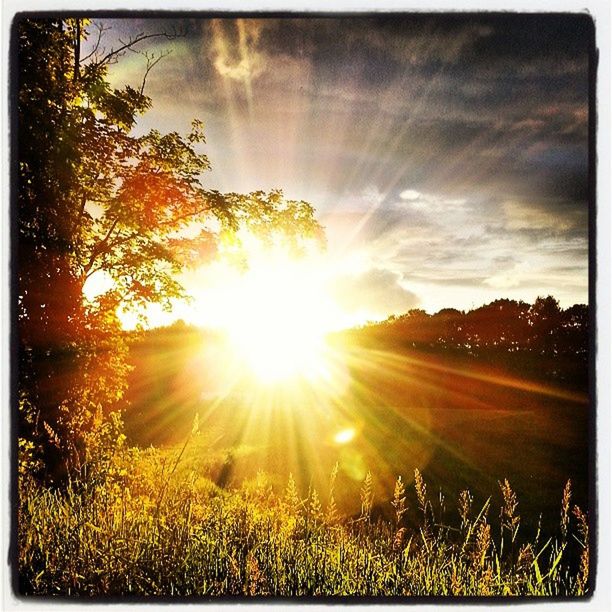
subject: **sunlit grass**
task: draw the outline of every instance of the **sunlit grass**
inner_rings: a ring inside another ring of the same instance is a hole
[[[518,499],[506,480],[489,499],[476,503],[469,491],[461,492],[457,509],[446,509],[443,497],[431,500],[424,477],[415,469],[414,487],[407,488],[400,477],[386,498],[376,499],[373,474],[368,473],[361,486],[355,486],[355,511],[343,517],[335,501],[336,466],[325,490],[299,490],[291,476],[284,490],[274,490],[269,477],[262,472],[231,491],[217,487],[209,478],[193,469],[181,451],[119,449],[110,463],[92,468],[87,479],[72,482],[64,494],[40,486],[23,473],[20,483],[19,526],[19,556],[20,588],[24,593],[68,595],[251,596],[401,596],[582,595],[588,592],[589,540],[587,517],[577,505],[572,508],[570,482],[560,494],[559,526],[529,539],[522,538]]]

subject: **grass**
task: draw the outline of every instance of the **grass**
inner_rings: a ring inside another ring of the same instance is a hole
[[[338,469],[333,469],[327,491],[299,491],[291,476],[284,490],[276,491],[264,473],[232,490],[222,489],[182,462],[182,449],[170,454],[153,448],[146,450],[120,448],[111,460],[90,469],[87,476],[71,482],[63,493],[43,487],[26,473],[19,474],[18,558],[20,591],[25,594],[71,596],[433,596],[581,596],[588,593],[589,539],[587,516],[571,502],[572,493],[569,481],[561,495],[558,525],[527,540],[522,539],[518,500],[508,481],[501,482],[492,497],[477,506],[469,490],[461,491],[457,509],[446,511],[442,494],[435,502],[430,499],[425,479],[418,469],[414,473],[414,486],[407,487],[400,476],[387,500],[374,498],[373,477],[370,473],[355,491],[356,513],[343,517],[333,495]]]

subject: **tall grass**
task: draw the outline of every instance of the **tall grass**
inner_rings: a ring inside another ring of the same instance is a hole
[[[148,595],[153,596],[427,596],[560,595],[581,596],[588,592],[589,538],[587,517],[578,506],[571,507],[570,482],[560,496],[560,522],[552,534],[539,533],[527,541],[521,539],[518,501],[508,481],[501,482],[499,491],[479,508],[468,490],[460,493],[453,521],[444,522],[436,515],[423,475],[416,469],[413,488],[407,489],[402,477],[398,478],[389,500],[374,500],[373,476],[369,473],[356,495],[362,511],[352,517],[341,517],[334,496],[337,466],[332,472],[328,491],[310,490],[301,494],[291,476],[284,491],[275,493],[265,473],[233,490],[223,490],[191,470],[177,470],[180,455],[170,460],[157,451],[127,450],[111,472],[74,481],[62,493],[42,487],[25,473],[20,474],[18,540],[19,584],[23,594],[110,596]],[[392,519],[374,518],[376,504],[389,504]],[[493,505],[499,502],[499,530],[493,528]],[[419,520],[408,522],[408,507],[418,509]]]

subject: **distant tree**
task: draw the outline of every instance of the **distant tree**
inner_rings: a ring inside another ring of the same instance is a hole
[[[506,299],[499,299],[475,309],[467,313],[465,324],[466,328],[467,343],[476,347],[488,347],[495,346],[507,350],[511,350],[525,345],[529,334],[528,315],[531,306],[525,302]]]
[[[413,319],[421,319],[426,318],[430,316],[424,309],[414,309],[410,309],[405,315],[402,315],[402,319],[408,318]]]
[[[402,337],[412,343],[422,342],[431,342],[435,340],[434,336],[433,327],[431,321],[432,317],[423,309],[414,308],[399,316],[395,325],[395,329],[399,330]]]
[[[453,308],[444,308],[435,313],[435,317],[447,319],[456,318],[462,314],[464,314],[460,310]]]
[[[437,335],[437,342],[444,345],[455,345],[461,343],[461,339],[463,335],[462,321],[464,317],[463,312],[454,308],[444,308],[437,312],[433,317],[433,322],[436,327]]]
[[[534,349],[541,353],[553,353],[557,351],[559,339],[559,332],[561,325],[561,311],[558,300],[551,296],[545,297],[538,297],[530,309],[529,320],[532,328],[531,339],[531,344]]]
[[[321,230],[308,203],[286,200],[281,191],[225,194],[204,188],[201,175],[211,166],[199,147],[204,141],[203,124],[195,119],[188,134],[151,132],[137,137],[132,131],[138,117],[152,105],[144,91],[146,76],[161,57],[147,54],[142,84],[115,89],[108,82],[108,67],[145,39],[166,34],[140,35],[109,51],[101,51],[100,41],[85,58],[80,49],[91,25],[86,19],[23,18],[16,23],[18,94],[17,208],[18,278],[17,314],[20,358],[20,390],[23,432],[36,436],[44,448],[60,447],[59,456],[79,454],[74,441],[97,419],[96,415],[121,397],[125,384],[125,354],[116,313],[120,306],[136,307],[157,301],[169,309],[172,299],[185,296],[175,273],[213,253],[219,237],[246,226],[265,239],[278,232],[297,249],[303,236],[320,237]],[[83,303],[83,284],[96,273],[105,273],[113,280],[113,288],[91,304]],[[218,230],[211,231],[209,220],[214,219]]]
[[[410,343],[415,346],[441,346],[467,349],[472,353],[483,355],[483,351],[490,353],[534,352],[544,356],[553,357],[561,353],[585,360],[588,354],[588,336],[589,310],[587,305],[577,304],[565,310],[561,310],[555,297],[538,297],[532,306],[526,302],[502,298],[464,313],[454,308],[445,308],[430,316],[423,310],[415,309],[398,316],[389,317],[384,323],[386,330],[381,328],[378,337],[383,340],[392,338],[395,343]]]
[[[576,304],[562,311],[561,318],[560,343],[562,352],[586,357],[588,350],[589,311],[587,305],[583,304]]]

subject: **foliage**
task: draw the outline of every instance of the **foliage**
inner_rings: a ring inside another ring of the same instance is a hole
[[[398,520],[384,521],[363,513],[354,518],[328,520],[323,513],[318,493],[312,489],[304,499],[290,476],[286,492],[276,495],[263,472],[236,490],[221,490],[203,475],[181,465],[180,453],[171,455],[155,449],[141,450],[118,447],[111,464],[93,469],[86,481],[73,482],[63,494],[43,487],[30,480],[22,480],[19,529],[19,559],[20,587],[23,593],[72,596],[146,595],[157,596],[400,596],[583,595],[589,592],[589,541],[587,516],[576,506],[569,515],[570,483],[563,494],[561,525],[556,533],[539,533],[530,540],[521,540],[516,498],[507,480],[501,484],[502,531],[496,540],[488,518],[492,504],[491,498],[475,508],[468,490],[460,495],[457,517],[449,523],[441,509],[439,515],[427,497],[427,487],[419,471],[414,491],[407,491],[399,478],[390,503]],[[408,523],[402,516],[408,504],[422,509],[420,522]],[[361,491],[361,505],[370,500],[371,474]]]
[[[215,236],[204,227],[214,218],[221,230],[247,225],[257,234],[270,235],[273,231],[292,240],[320,232],[311,206],[304,202],[285,200],[281,191],[224,194],[202,187],[202,174],[210,168],[209,160],[197,147],[205,141],[202,121],[194,120],[189,134],[162,134],[155,129],[139,137],[132,132],[138,117],[152,105],[143,88],[112,89],[107,80],[108,66],[117,53],[112,51],[100,59],[95,55],[82,65],[70,60],[87,34],[87,28],[76,29],[81,20],[25,19],[19,23],[19,160],[20,240],[31,239],[35,251],[43,250],[62,259],[78,290],[94,273],[104,271],[112,277],[118,298],[133,305],[155,301],[166,302],[182,293],[171,272],[180,271],[189,250],[200,253]],[[24,300],[21,314],[32,327],[34,316]],[[194,238],[180,233],[187,227],[198,230]],[[48,107],[55,110],[57,117],[48,118]],[[24,284],[31,271],[23,268]],[[138,37],[126,46],[137,46]],[[48,148],[39,146],[50,139]],[[49,323],[43,333],[48,337]]]
[[[509,299],[500,299],[466,312],[448,308],[431,315],[422,310],[414,309],[402,315],[394,315],[380,323],[370,323],[352,334],[353,341],[382,346],[392,344],[396,350],[401,347],[440,351],[468,356],[520,371],[522,375],[550,378],[586,386],[589,348],[589,306],[577,304],[562,310],[557,300],[551,296],[537,298],[533,304]]]
[[[533,304],[507,299],[498,299],[490,303],[466,312],[448,308],[431,315],[422,310],[413,309],[402,315],[393,315],[381,324],[371,324],[367,327],[393,327],[395,331],[400,332],[408,339],[420,343],[430,343],[474,349],[494,348],[510,352],[524,350],[532,351],[542,355],[555,354],[586,354],[588,339],[588,305],[576,304],[564,310],[560,308],[557,300],[551,296],[537,298]]]
[[[87,19],[23,18],[16,22],[18,97],[17,201],[19,369],[20,394],[26,394],[38,417],[20,424],[22,435],[46,451],[44,462],[51,478],[81,462],[86,432],[92,428],[98,411],[113,412],[125,389],[126,349],[116,314],[119,307],[135,308],[155,301],[169,308],[173,298],[186,297],[175,275],[185,267],[213,256],[217,240],[245,226],[266,239],[277,233],[297,249],[302,238],[321,236],[310,204],[285,199],[281,191],[225,194],[204,188],[201,177],[211,166],[201,147],[204,142],[203,122],[195,119],[188,134],[151,132],[138,135],[135,130],[139,118],[153,103],[144,92],[146,76],[161,57],[139,51],[139,43],[151,37],[173,38],[165,33],[138,36],[107,52],[100,51],[100,38],[85,58],[80,51],[93,26]],[[139,87],[112,88],[108,78],[109,67],[130,49],[146,57],[143,81]],[[103,273],[112,280],[112,289],[92,303],[83,303],[83,287],[89,278]]]

